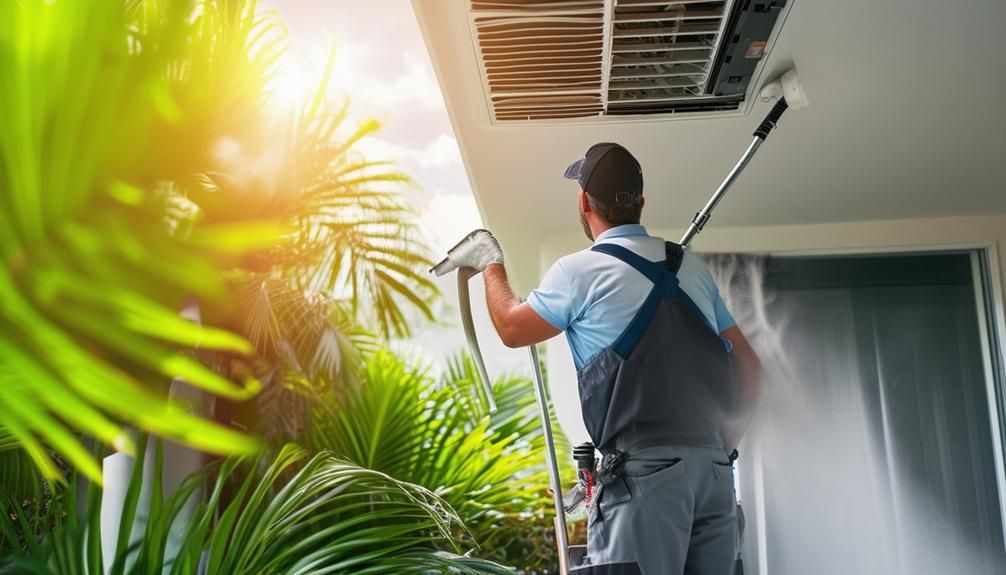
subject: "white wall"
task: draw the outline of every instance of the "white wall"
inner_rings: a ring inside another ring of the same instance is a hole
[[[695,251],[775,254],[844,253],[861,253],[910,250],[915,251],[961,248],[990,247],[998,261],[992,261],[994,299],[997,303],[997,316],[1000,341],[1006,341],[1005,319],[1003,315],[1003,286],[1006,280],[1006,214],[999,215],[785,226],[729,228],[716,227],[715,222],[693,242]],[[560,336],[547,342],[547,365],[552,393],[561,426],[574,444],[588,439],[579,412],[575,370],[565,338]],[[540,244],[540,265],[541,275],[560,256],[590,246],[584,234],[554,234],[544,236]],[[683,234],[683,229],[649,229],[649,233],[677,240]]]

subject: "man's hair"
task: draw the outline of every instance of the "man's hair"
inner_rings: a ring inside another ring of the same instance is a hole
[[[588,203],[592,211],[607,223],[612,226],[617,226],[627,224],[639,224],[641,215],[642,205],[642,196],[636,198],[625,204],[606,203],[587,194]]]

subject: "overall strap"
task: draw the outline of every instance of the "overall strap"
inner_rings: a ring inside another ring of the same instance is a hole
[[[592,251],[609,255],[616,258],[629,265],[645,276],[654,284],[659,284],[665,269],[663,262],[653,262],[620,245],[609,243],[600,243],[595,245],[590,249]]]
[[[643,302],[633,319],[612,345],[612,350],[620,357],[624,359],[629,357],[649,325],[656,311],[660,300],[666,297],[673,297],[678,293],[676,271],[680,263],[680,247],[668,242],[667,249],[668,256],[664,262],[653,262],[620,245],[608,243],[595,244],[590,250],[609,255],[629,265],[641,273],[655,285]],[[671,257],[674,253],[678,254],[673,270]],[[674,250],[671,246],[676,246],[678,250]]]

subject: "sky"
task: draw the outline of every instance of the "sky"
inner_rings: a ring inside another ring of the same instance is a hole
[[[264,0],[263,7],[277,11],[287,23],[292,49],[280,72],[287,97],[295,98],[319,76],[330,47],[334,46],[335,54],[331,92],[349,96],[352,121],[373,117],[384,125],[379,133],[360,142],[357,147],[370,160],[392,160],[419,184],[404,191],[409,201],[420,211],[420,223],[437,257],[482,223],[438,82],[409,0]],[[397,350],[437,368],[444,366],[444,357],[465,347],[465,339],[458,320],[456,278],[453,274],[436,280],[445,297],[437,310],[437,324],[413,322],[420,327],[414,337],[394,344]],[[504,373],[530,373],[526,350],[509,350],[500,343],[486,312],[481,276],[470,280],[476,328],[490,375],[494,378]]]

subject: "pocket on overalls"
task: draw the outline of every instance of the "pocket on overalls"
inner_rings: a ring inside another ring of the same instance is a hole
[[[734,481],[734,470],[732,462],[722,462],[714,460],[711,466],[714,479],[710,486],[714,491],[710,501],[713,506],[723,512],[732,511],[737,505]]]
[[[630,516],[630,507],[633,497],[624,478],[619,478],[600,487],[594,502],[588,515],[588,554],[594,564],[605,563],[619,558],[618,551],[614,546],[616,542],[613,534],[624,528],[623,524]]]
[[[728,480],[733,484],[734,474],[734,470],[732,462],[725,462],[713,461],[712,469],[714,477],[719,480]]]
[[[687,472],[687,465],[685,461],[680,458],[674,458],[665,465],[655,470],[644,475],[632,476],[626,477],[630,482],[630,487],[634,493],[637,500],[645,499],[648,495],[657,490],[668,482],[674,480]]]
[[[595,508],[596,520],[603,521],[606,514],[609,515],[619,506],[633,499],[632,493],[627,484],[625,478],[620,477],[607,484],[601,486],[596,498]]]

